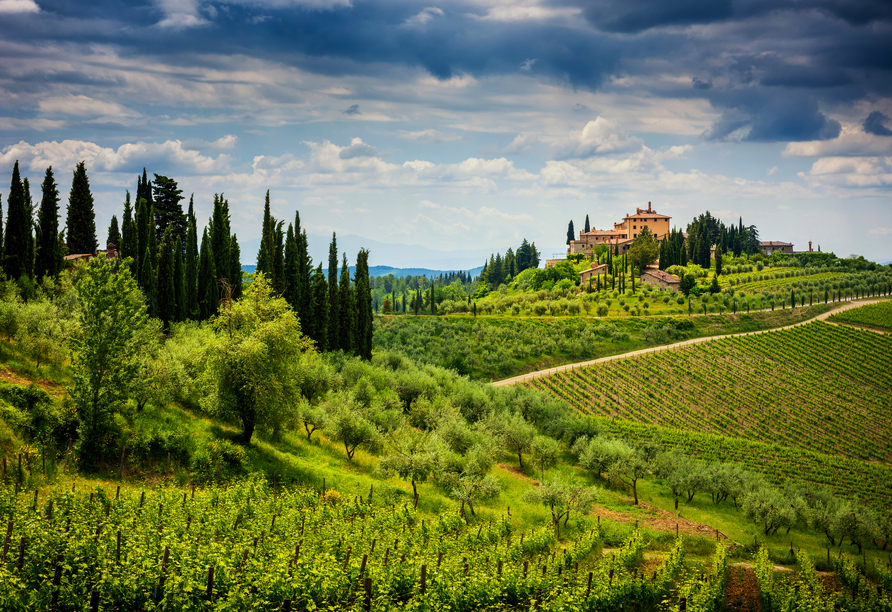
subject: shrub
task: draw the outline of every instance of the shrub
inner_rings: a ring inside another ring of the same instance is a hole
[[[202,447],[192,456],[191,467],[195,480],[200,483],[212,482],[217,476],[217,470],[219,469],[220,478],[225,480],[243,473],[245,469],[246,454],[244,448],[224,439],[218,439],[210,442]]]

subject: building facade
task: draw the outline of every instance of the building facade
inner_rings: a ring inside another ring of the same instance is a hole
[[[787,253],[793,254],[793,244],[779,241],[763,241],[759,243],[760,250],[767,256],[771,256],[774,252]]]
[[[651,232],[659,242],[670,232],[670,221],[671,217],[659,214],[652,209],[652,205],[649,201],[647,209],[637,208],[635,214],[625,216],[621,222],[614,223],[613,229],[607,230],[600,230],[593,228],[588,232],[579,232],[579,239],[570,241],[567,253],[568,255],[579,254],[591,255],[595,247],[602,245],[616,245],[620,254],[625,253],[630,248],[632,243],[645,227],[649,228]]]

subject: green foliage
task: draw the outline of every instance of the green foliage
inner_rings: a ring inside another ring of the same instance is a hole
[[[291,399],[298,391],[299,373],[294,356],[312,350],[310,342],[301,333],[297,319],[284,299],[275,296],[263,273],[257,275],[241,300],[228,302],[212,322],[215,335],[207,350],[208,361],[205,373],[210,394],[201,404],[210,413],[239,420],[243,426],[243,441],[249,445],[256,425],[265,425],[277,430],[286,419]]]
[[[879,328],[887,330],[892,330],[892,301],[884,301],[879,303],[867,305],[847,310],[832,316],[830,320],[839,322],[850,323]]]
[[[145,305],[125,262],[119,266],[103,257],[95,257],[89,261],[84,276],[78,284],[79,303],[78,320],[81,334],[71,339],[71,367],[73,384],[69,390],[80,421],[76,450],[84,467],[92,465],[115,448],[113,416],[127,397],[129,389],[137,374],[137,357],[141,348],[138,343],[140,329],[146,324]]]
[[[69,254],[95,253],[98,246],[96,235],[94,205],[84,162],[79,162],[74,171],[67,210],[66,231],[66,243]]]

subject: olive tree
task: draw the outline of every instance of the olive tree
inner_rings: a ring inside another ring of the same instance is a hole
[[[298,319],[284,298],[277,297],[265,276],[260,272],[239,301],[228,300],[221,304],[219,312],[212,320],[214,337],[209,346],[206,374],[210,393],[201,404],[211,413],[240,420],[243,426],[243,442],[249,445],[257,425],[273,426],[274,431],[284,421],[292,404],[292,399],[299,391],[299,371],[296,355],[313,351],[313,342],[302,334]]]
[[[409,427],[389,432],[387,437],[386,454],[381,460],[379,466],[386,475],[396,475],[404,480],[410,480],[413,491],[413,496],[417,496],[417,483],[424,482],[436,471],[438,457],[433,432],[424,432]]]
[[[571,511],[575,510],[579,514],[587,513],[600,496],[600,492],[597,488],[574,483],[556,477],[542,483],[539,487],[528,491],[524,497],[529,501],[550,507],[552,518],[552,523],[556,530],[556,536],[559,540],[561,518],[563,523],[566,527],[570,517]]]

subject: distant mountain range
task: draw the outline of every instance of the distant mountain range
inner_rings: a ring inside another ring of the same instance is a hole
[[[457,272],[460,270],[436,270],[425,268],[396,268],[389,266],[369,266],[369,275],[372,277],[385,276],[391,273],[394,277],[401,278],[407,276],[423,276],[432,277],[451,272]],[[477,276],[483,268],[479,266],[463,272],[469,272],[472,278]],[[256,265],[243,265],[242,270],[249,273],[253,273],[256,269]],[[349,269],[351,275],[355,273],[355,266],[350,266]]]
[[[505,249],[484,248],[479,249],[440,251],[418,245],[400,244],[389,244],[354,235],[337,235],[338,249],[341,253],[347,253],[349,263],[355,264],[355,257],[361,247],[369,250],[370,275],[378,276],[372,273],[372,268],[390,268],[384,275],[393,270],[402,270],[401,275],[421,273],[429,275],[443,271],[473,270],[481,268],[491,255],[499,251],[504,254]],[[321,263],[327,268],[328,252],[331,237],[308,234],[309,250],[315,264]],[[242,261],[254,263],[259,246],[259,238],[240,242]],[[539,247],[542,262],[551,257],[553,252],[566,252],[566,247]]]

